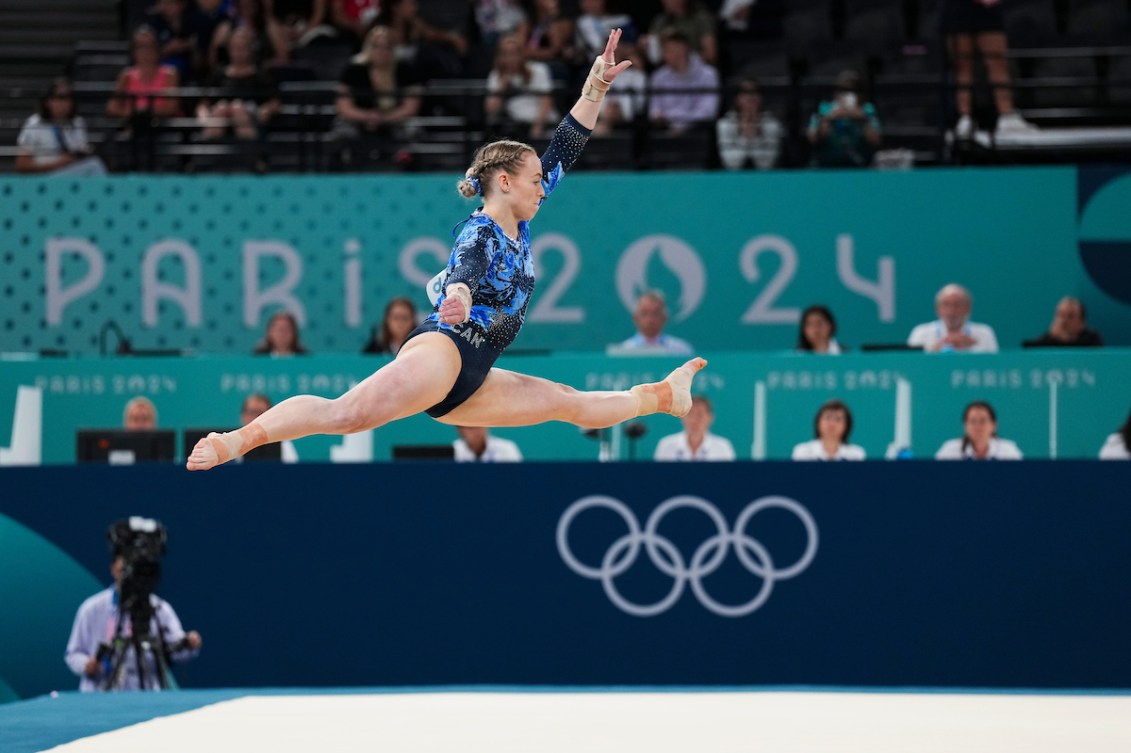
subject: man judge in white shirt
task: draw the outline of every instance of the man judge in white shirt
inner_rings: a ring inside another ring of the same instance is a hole
[[[460,426],[456,428],[461,437],[453,442],[455,462],[523,462],[523,457],[516,443],[502,438],[491,436],[486,428]]]
[[[994,353],[998,352],[998,344],[994,331],[990,326],[969,321],[972,308],[972,296],[962,285],[952,283],[945,286],[936,294],[935,305],[938,320],[918,325],[910,333],[907,344],[921,347],[927,352],[945,352],[952,351]]]
[[[681,419],[684,428],[682,432],[663,437],[659,442],[655,451],[654,460],[659,461],[734,461],[735,452],[730,441],[722,437],[710,433],[709,429],[715,419],[711,400],[701,395],[693,395],[691,411]]]

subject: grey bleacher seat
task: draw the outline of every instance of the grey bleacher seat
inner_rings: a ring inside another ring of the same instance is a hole
[[[942,6],[943,0],[911,0],[907,7],[910,14],[908,21],[909,29],[909,36],[914,39],[937,41],[942,37],[940,25]]]
[[[871,53],[889,54],[898,49],[907,36],[903,0],[845,0],[845,18],[843,38],[864,51]]]
[[[1068,4],[1068,11],[1066,19],[1066,33],[1073,43],[1116,44],[1131,44],[1131,7],[1126,0],[1076,0]]]
[[[817,46],[833,41],[832,16],[827,3],[819,2],[790,3],[783,21],[783,37],[790,54],[802,54]]]
[[[1055,107],[1097,107],[1100,103],[1100,90],[1094,56],[1077,57],[1043,57],[1033,61],[1032,77],[1026,83],[1030,89],[1027,99],[1031,106],[1044,108]]]
[[[1053,46],[1062,41],[1055,6],[1055,0],[1010,0],[1002,4],[1002,8],[1006,26],[1006,32],[1011,47],[1030,47]]]
[[[632,170],[635,164],[636,134],[631,130],[617,130],[590,139],[576,164],[576,168],[587,171],[606,170]]]
[[[784,43],[759,40],[736,39],[729,42],[727,46],[729,53],[729,70],[736,75],[773,76],[788,76],[790,72],[790,62]]]
[[[679,133],[671,133],[664,130],[654,130],[649,133],[646,150],[646,163],[649,168],[656,170],[702,170],[709,166],[716,155],[712,153],[715,148],[713,123],[709,127],[703,126]]]
[[[944,60],[940,47],[932,44],[917,43],[905,45],[896,53],[886,56],[881,61],[879,67],[879,73],[891,75],[920,75],[935,74],[941,77],[945,67]]]
[[[1111,103],[1121,105],[1131,105],[1131,53],[1111,58],[1107,73],[1107,97]]]

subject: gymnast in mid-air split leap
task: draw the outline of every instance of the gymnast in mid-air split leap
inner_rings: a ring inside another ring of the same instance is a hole
[[[707,362],[700,358],[691,359],[660,382],[635,386],[626,391],[579,391],[565,385],[493,367],[494,362],[519,333],[535,282],[528,224],[580,154],[598,118],[602,100],[614,80],[631,62],[616,63],[614,55],[622,32],[612,31],[603,54],[595,60],[579,99],[556,130],[545,154],[540,159],[531,145],[507,140],[488,143],[478,151],[457,190],[467,198],[482,196],[483,206],[470,216],[456,240],[446,271],[438,276],[440,294],[431,315],[411,334],[394,359],[335,400],[304,394],[284,400],[237,431],[212,434],[198,442],[187,459],[188,470],[206,470],[240,456],[261,445],[318,434],[347,434],[365,431],[423,412],[447,424],[492,427],[522,426],[557,420],[588,428],[605,428],[638,416],[660,413],[682,416],[690,411],[692,378]]]

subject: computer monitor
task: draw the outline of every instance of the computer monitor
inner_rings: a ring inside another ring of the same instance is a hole
[[[443,445],[393,445],[392,450],[392,460],[454,461],[454,447],[448,443]]]
[[[282,443],[274,442],[254,448],[236,461],[258,462],[263,461],[282,461]],[[188,428],[183,431],[183,443],[184,453],[186,457],[199,440],[214,432],[220,433],[232,431],[237,427],[228,427],[224,428]]]
[[[861,352],[919,352],[923,351],[923,347],[918,345],[910,345],[906,343],[892,342],[894,343],[865,343],[860,346]]]
[[[82,463],[108,463],[112,465],[126,465],[145,462],[172,462],[175,456],[175,432],[170,429],[142,430],[127,430],[120,428],[109,428],[105,429],[77,429],[76,434],[76,461]]]

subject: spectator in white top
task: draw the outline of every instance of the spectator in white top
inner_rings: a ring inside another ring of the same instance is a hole
[[[780,121],[771,113],[762,109],[762,98],[757,78],[749,77],[740,81],[735,95],[733,108],[717,122],[716,127],[720,161],[726,169],[737,170],[751,167],[761,170],[773,169],[778,160],[785,131]]]
[[[817,304],[809,306],[802,314],[797,346],[798,352],[834,355],[842,354],[842,349],[835,337],[837,329],[835,318],[829,308],[823,305]]]
[[[691,408],[688,414],[681,419],[684,428],[682,432],[666,436],[660,439],[654,454],[654,461],[733,461],[736,457],[732,443],[725,438],[712,434],[709,430],[715,418],[712,403],[707,397],[700,395],[693,395]]]
[[[809,441],[797,444],[792,451],[792,459],[800,461],[862,461],[867,457],[864,448],[848,443],[853,426],[852,412],[842,400],[830,399],[821,406],[814,420],[814,439]]]
[[[1022,454],[1015,442],[997,437],[997,419],[995,411],[989,403],[977,399],[966,406],[963,416],[964,432],[963,437],[949,440],[942,445],[934,457],[938,460],[961,460],[965,459],[980,460],[1022,460]]]
[[[76,115],[72,89],[69,80],[57,77],[52,83],[40,103],[40,111],[25,122],[17,138],[18,150],[15,165],[18,172],[27,174],[34,173],[103,174],[107,171],[100,159],[91,156],[92,151],[83,118]]]
[[[1131,460],[1131,413],[1119,430],[1108,437],[1099,454],[1100,460]]]
[[[523,457],[516,443],[509,440],[491,436],[486,428],[457,426],[460,438],[453,442],[455,462],[521,462]]]
[[[939,319],[919,325],[912,330],[907,341],[908,345],[921,347],[927,352],[948,352],[953,351],[991,353],[998,353],[998,343],[993,329],[987,325],[969,321],[972,308],[972,297],[968,290],[961,285],[952,283],[945,286],[936,294],[935,307]]]
[[[501,133],[523,140],[540,138],[548,126],[552,126],[558,119],[552,100],[553,83],[549,66],[542,62],[527,60],[525,45],[520,37],[513,35],[500,39],[497,47],[495,66],[488,75],[486,87],[485,113],[490,121]]]
[[[679,338],[666,334],[662,331],[668,320],[668,313],[665,300],[662,293],[654,290],[643,293],[638,299],[632,316],[638,332],[612,349],[617,350],[638,350],[644,352],[656,352],[680,355],[692,355],[692,348],[689,343]]]

